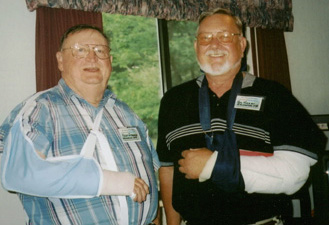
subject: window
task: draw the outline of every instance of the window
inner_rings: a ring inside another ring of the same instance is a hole
[[[171,83],[168,87],[174,86],[198,76],[199,67],[196,61],[193,46],[196,24],[192,22],[165,22],[167,26],[161,27],[156,19],[137,16],[132,16],[116,15],[103,13],[103,26],[104,32],[111,38],[111,53],[113,57],[113,71],[109,82],[109,86],[119,98],[126,102],[147,125],[152,141],[156,144],[157,134],[158,113],[160,101],[163,94],[162,87],[163,76],[170,74],[169,79]],[[160,63],[163,49],[159,48],[159,44],[158,35],[162,40],[166,40],[166,44],[170,50],[166,55],[171,57],[165,59],[167,62],[167,66]],[[169,67],[166,74],[161,74],[162,69],[160,65]],[[167,38],[162,39],[163,31],[158,29],[166,29],[164,34],[168,34]]]
[[[200,72],[199,66],[197,62],[196,57],[194,50],[194,43],[197,25],[198,24],[194,22],[176,21],[167,21],[170,56],[170,66],[171,70],[172,86],[175,86],[182,83],[197,77],[200,76]]]

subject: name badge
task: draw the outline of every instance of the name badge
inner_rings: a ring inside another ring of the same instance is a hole
[[[123,142],[132,142],[141,141],[140,135],[137,129],[138,128],[132,127],[128,128],[119,128],[119,133],[120,131],[121,138]]]
[[[264,100],[264,97],[250,96],[246,96],[238,95],[236,99],[234,107],[238,109],[252,110],[259,111],[261,110],[262,104]]]

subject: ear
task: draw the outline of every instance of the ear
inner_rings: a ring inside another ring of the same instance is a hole
[[[245,37],[241,37],[240,43],[241,53],[241,57],[245,56],[244,55],[244,52],[247,46],[247,41]]]
[[[58,51],[56,54],[57,64],[58,64],[58,68],[62,73],[63,71],[63,57],[62,52]]]
[[[113,57],[114,56],[110,55],[110,59],[109,57],[111,68],[110,69],[111,71],[109,72],[112,72],[113,66],[112,68]]]
[[[195,40],[194,43],[194,49],[197,54],[197,40]]]

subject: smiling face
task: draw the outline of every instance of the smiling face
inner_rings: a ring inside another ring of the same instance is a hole
[[[105,90],[111,73],[112,67],[111,65],[112,61],[112,57],[105,59],[99,59],[94,52],[91,47],[89,53],[85,58],[77,58],[72,55],[71,49],[67,49],[74,45],[76,43],[88,45],[92,47],[96,45],[108,45],[107,41],[98,31],[90,29],[86,29],[84,30],[78,31],[69,35],[64,42],[62,49],[66,49],[65,51],[61,51],[57,52],[56,57],[57,57],[58,67],[62,74],[62,77],[65,81],[68,86],[73,90],[78,93],[85,89],[96,88],[96,89],[101,88],[101,90]]]
[[[196,52],[197,58],[199,64],[201,69],[208,75],[215,76],[229,74],[235,75],[239,70],[241,65],[241,61],[246,45],[246,41],[244,37],[237,35],[233,37],[232,43],[224,43],[220,42],[217,38],[213,38],[208,45],[201,45],[195,40],[194,47]],[[241,33],[236,25],[234,20],[231,16],[222,14],[215,14],[205,18],[201,23],[198,30],[198,34],[206,32],[207,33],[211,33],[215,36],[217,32]]]

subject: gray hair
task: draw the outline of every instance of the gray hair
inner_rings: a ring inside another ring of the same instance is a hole
[[[110,40],[102,30],[98,27],[86,24],[80,24],[72,27],[67,30],[66,31],[61,38],[60,43],[60,50],[62,49],[63,45],[63,44],[68,37],[70,35],[80,31],[87,30],[94,30],[100,33],[106,40],[109,46],[110,44]]]
[[[241,19],[237,16],[236,16],[229,10],[221,8],[217,8],[210,11],[204,12],[201,14],[199,18],[197,32],[199,29],[199,27],[201,23],[204,19],[208,17],[216,14],[225,15],[231,16],[234,20],[236,25],[239,30],[240,33],[244,32],[243,31],[243,25]]]

